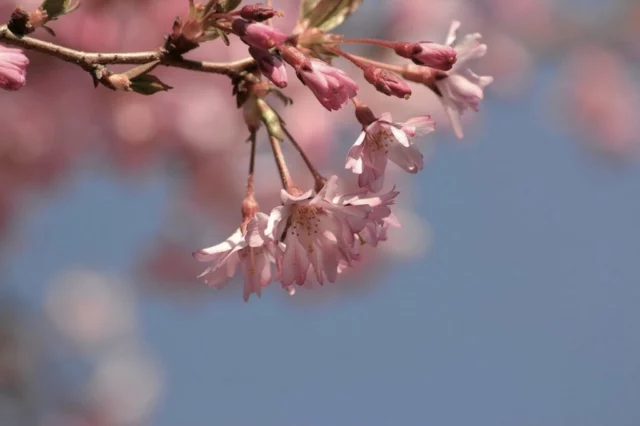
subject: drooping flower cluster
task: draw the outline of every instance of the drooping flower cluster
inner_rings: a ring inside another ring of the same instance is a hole
[[[234,97],[250,134],[251,148],[247,194],[242,206],[242,220],[236,232],[224,242],[194,253],[195,259],[210,264],[202,275],[211,286],[220,287],[240,272],[244,279],[244,300],[276,280],[291,293],[298,286],[336,281],[338,274],[359,262],[363,245],[374,247],[386,240],[389,229],[400,225],[391,209],[400,193],[394,189],[383,191],[389,160],[411,175],[424,169],[424,158],[414,141],[416,137],[432,132],[435,124],[426,113],[402,122],[394,122],[389,112],[378,116],[357,98],[360,88],[350,74],[334,65],[334,60],[343,58],[363,72],[364,80],[382,94],[406,100],[414,94],[408,82],[421,83],[440,97],[458,135],[462,134],[458,116],[468,108],[476,109],[491,78],[478,76],[469,70],[468,62],[483,56],[486,50],[478,34],[468,36],[456,45],[456,33],[460,23],[455,22],[445,44],[367,39],[352,39],[330,32],[358,9],[360,0],[327,0],[303,3],[302,12],[291,33],[280,31],[271,21],[284,15],[269,5],[255,4],[241,5],[242,0],[206,0],[203,5],[190,0],[187,16],[175,19],[163,45],[156,50],[136,53],[114,54],[82,52],[31,39],[28,35],[65,15],[75,11],[77,5],[57,0],[46,0],[33,12],[17,8],[7,25],[0,26],[0,39],[19,47],[35,49],[79,66],[90,74],[94,83],[115,91],[126,91],[149,95],[173,89],[151,73],[158,65],[225,75],[231,78]],[[350,171],[358,190],[346,194],[335,176],[326,180],[314,165],[314,161],[294,138],[281,116],[266,99],[273,94],[288,106],[293,102],[283,91],[289,84],[287,65],[326,110],[337,111],[352,103],[362,133],[347,154],[345,168]],[[258,132],[266,130],[282,182],[281,205],[268,214],[260,212],[254,196],[254,172]],[[229,64],[185,59],[188,53],[216,39],[228,45],[234,40],[246,45],[249,57]],[[0,83],[3,88],[16,89],[24,85],[27,61],[20,50],[0,48]],[[304,161],[315,182],[314,189],[306,190],[293,182],[280,145],[288,138]],[[393,65],[350,53],[342,49],[353,43],[375,45],[389,49],[410,62],[403,66]],[[137,66],[115,74],[109,67],[114,64]]]
[[[211,286],[222,287],[240,268],[244,281],[244,297],[247,301],[251,293],[261,294],[261,289],[277,279],[291,294],[295,293],[295,285],[309,285],[314,280],[320,284],[335,282],[340,271],[359,259],[358,247],[363,242],[376,246],[378,242],[386,240],[386,229],[397,223],[390,210],[399,192],[393,190],[379,196],[365,190],[354,194],[339,194],[339,180],[333,175],[318,192],[312,190],[302,193],[294,189],[288,191],[283,189],[281,193],[282,206],[274,208],[269,216],[261,212],[255,213],[244,230],[240,228],[224,242],[194,253],[195,259],[212,264],[202,275]]]
[[[294,295],[296,286],[309,286],[313,283],[335,282],[340,274],[356,264],[361,258],[362,245],[374,247],[387,239],[390,228],[401,226],[391,209],[400,193],[394,189],[383,193],[388,163],[392,162],[408,173],[415,174],[424,169],[424,158],[413,139],[435,131],[435,124],[429,115],[418,116],[401,123],[393,122],[390,112],[377,116],[356,98],[358,87],[347,73],[328,64],[325,57],[308,55],[314,51],[306,49],[304,42],[307,38],[313,41],[314,50],[324,45],[324,54],[344,57],[363,71],[365,79],[384,95],[407,99],[413,92],[401,77],[425,85],[439,95],[453,123],[456,133],[461,136],[459,114],[469,107],[476,109],[483,96],[482,88],[491,82],[490,77],[478,77],[468,69],[468,61],[483,56],[487,47],[478,43],[479,35],[471,35],[455,46],[456,21],[445,45],[430,43],[399,43],[371,40],[346,40],[338,37],[298,34],[295,43],[281,42],[272,53],[264,49],[256,51],[255,41],[250,49],[262,74],[282,89],[286,84],[286,74],[283,63],[287,63],[326,109],[333,111],[344,107],[351,98],[355,106],[355,115],[362,128],[362,133],[347,154],[345,168],[357,176],[358,191],[351,194],[339,193],[338,177],[323,179],[288,131],[283,131],[302,155],[316,181],[316,190],[302,191],[292,183],[279,147],[284,125],[267,105],[258,100],[245,109],[245,117],[257,114],[249,128],[257,129],[256,122],[264,123],[270,136],[275,158],[282,178],[281,206],[272,209],[265,228],[263,213],[243,220],[253,222],[260,215],[262,223],[259,242],[252,248],[250,231],[237,231],[232,240],[239,242],[231,248],[229,241],[196,254],[196,259],[214,262],[205,273],[217,285],[235,272],[237,263],[242,263],[242,271],[254,271],[245,275],[245,301],[251,292],[260,294],[262,288],[273,280]],[[410,59],[415,63],[402,67],[382,64],[344,52],[337,46],[349,42],[363,42],[391,48],[400,56]],[[202,256],[204,252],[217,253],[222,247],[243,254],[259,249],[263,257],[248,254],[223,257]],[[251,274],[260,274],[259,285]]]

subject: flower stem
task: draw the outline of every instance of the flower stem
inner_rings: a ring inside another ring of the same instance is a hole
[[[247,186],[247,198],[254,197],[255,192],[254,181],[255,160],[256,154],[256,147],[257,143],[256,136],[256,132],[252,130],[250,137],[251,148],[249,166],[249,170]]]
[[[402,66],[398,66],[389,64],[382,62],[377,61],[356,55],[350,55],[355,59],[362,63],[370,65],[396,73],[402,73],[405,68]]]
[[[272,149],[274,157],[282,183],[283,188],[286,190],[292,189],[294,185],[283,154],[280,141],[277,137],[270,135],[270,142]]]
[[[368,65],[374,66],[383,69],[396,73],[402,73],[404,68],[401,66],[397,66],[377,61],[356,55],[348,53],[338,48],[330,47],[325,47],[327,50],[345,58],[351,62],[358,67],[364,70]]]
[[[379,46],[388,48],[395,49],[396,43],[394,43],[389,41],[372,39],[362,38],[357,38],[353,39],[345,39],[339,40],[340,43],[351,44],[366,44]]]
[[[282,126],[283,130],[285,134],[289,139],[294,147],[300,155],[313,177],[315,181],[316,190],[319,191],[326,183],[326,178],[323,177],[314,166],[302,147],[293,137],[286,126]]]
[[[266,6],[271,8],[272,6],[273,8],[273,4],[272,0],[266,0]],[[273,26],[273,19],[271,18],[269,18],[266,23],[266,25],[271,26]]]
[[[343,57],[348,60],[356,66],[364,70],[366,66],[357,56],[350,54],[338,48],[334,47],[326,47],[326,49],[333,53]]]

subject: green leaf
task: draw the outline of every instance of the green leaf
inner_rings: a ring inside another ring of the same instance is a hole
[[[232,11],[238,7],[242,1],[243,0],[219,0],[215,6],[216,10],[220,13],[227,13]]]
[[[284,133],[282,127],[280,118],[277,113],[273,110],[269,104],[262,99],[257,99],[257,106],[261,116],[261,120],[265,125],[268,131],[269,135],[274,137],[281,141],[285,140],[284,139]]]
[[[209,0],[205,7],[204,7],[202,15],[206,17],[210,14],[215,12],[215,8],[218,4],[218,0]]]
[[[145,74],[132,79],[131,80],[131,90],[137,93],[145,95],[152,95],[158,92],[170,90],[174,88],[164,83],[157,77],[153,75],[149,74]]]
[[[59,16],[70,13],[77,9],[81,3],[78,1],[70,6],[70,0],[44,0],[40,7],[40,8],[46,12],[50,20],[56,19]]]
[[[309,27],[314,27],[326,31],[331,30],[343,23],[352,13],[354,13],[361,4],[363,0],[302,0],[300,20],[308,20]]]
[[[53,17],[62,14],[68,5],[71,0],[45,0],[40,7],[42,9],[46,12],[49,17]]]
[[[301,0],[300,11],[300,18],[301,20],[306,19],[313,9],[318,3],[321,0]]]

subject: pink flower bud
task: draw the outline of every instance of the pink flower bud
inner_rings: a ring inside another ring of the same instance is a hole
[[[131,87],[131,82],[129,78],[124,74],[113,74],[107,78],[110,85],[116,90],[130,91]]]
[[[442,45],[430,42],[423,42],[421,43],[398,43],[395,49],[396,53],[400,56],[410,59],[415,63],[419,65],[424,65],[438,70],[447,71],[451,69],[457,58],[456,50],[450,46]]]
[[[7,90],[18,90],[26,84],[26,68],[29,63],[28,59],[21,50],[17,49],[9,48],[0,45],[0,88]]]
[[[284,16],[281,12],[277,11],[272,7],[261,4],[256,4],[254,5],[248,5],[243,7],[240,11],[240,16],[245,19],[251,21],[261,22],[272,18],[276,16]]]
[[[247,21],[243,19],[233,19],[232,28],[233,33],[240,37],[242,41],[250,46],[267,50],[272,48],[281,44],[287,39],[287,35],[280,31],[270,26],[264,24]]]
[[[311,70],[302,70],[299,74],[300,79],[307,85],[325,108],[329,110],[339,110],[352,98],[356,96],[359,89],[358,85],[342,70],[335,68],[320,60],[315,59],[311,59]]]
[[[325,108],[331,111],[340,109],[352,98],[356,96],[359,89],[358,85],[349,77],[347,73],[339,69],[332,67],[325,62],[317,59],[310,59],[293,47],[283,46],[281,49],[283,59],[296,70],[299,79],[313,92],[316,97]]]
[[[364,71],[364,78],[380,92],[388,96],[395,96],[401,98],[407,99],[411,96],[412,92],[409,86],[404,81],[394,74],[388,71],[373,66],[369,66]]]
[[[277,56],[272,54],[266,50],[250,47],[249,52],[256,62],[261,73],[268,79],[280,88],[286,87],[288,83],[288,78],[285,66],[281,59]]]

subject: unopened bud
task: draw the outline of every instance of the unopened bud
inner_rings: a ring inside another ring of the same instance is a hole
[[[287,72],[283,62],[279,57],[266,50],[249,47],[249,52],[256,61],[258,68],[262,74],[279,88],[283,88],[287,86],[288,80]]]
[[[108,82],[111,87],[116,90],[129,91],[131,90],[131,81],[126,75],[122,74],[114,74],[107,77]]]
[[[457,59],[456,51],[450,46],[429,42],[423,42],[421,43],[398,43],[395,50],[398,55],[412,60],[416,64],[425,66],[444,71],[450,70]]]
[[[35,28],[39,27],[47,23],[49,19],[47,12],[40,8],[39,8],[29,14],[29,21],[31,25]]]
[[[404,81],[394,74],[386,70],[372,66],[368,66],[364,71],[364,78],[380,92],[388,96],[394,96],[408,100],[412,93],[411,88]]]
[[[240,16],[244,19],[251,21],[262,22],[277,16],[278,18],[283,16],[282,12],[280,12],[269,6],[262,4],[256,4],[254,5],[248,5],[243,7],[240,11]]]
[[[199,43],[200,39],[204,33],[204,26],[202,21],[190,19],[183,25],[181,31],[182,35],[185,39],[195,43]]]
[[[356,107],[355,112],[356,118],[363,127],[366,127],[378,120],[373,112],[368,106],[363,104],[360,104]]]
[[[270,26],[263,24],[254,22],[250,22],[243,19],[233,19],[231,30],[247,44],[254,47],[268,50],[283,43],[287,39],[287,35],[280,31]]]

